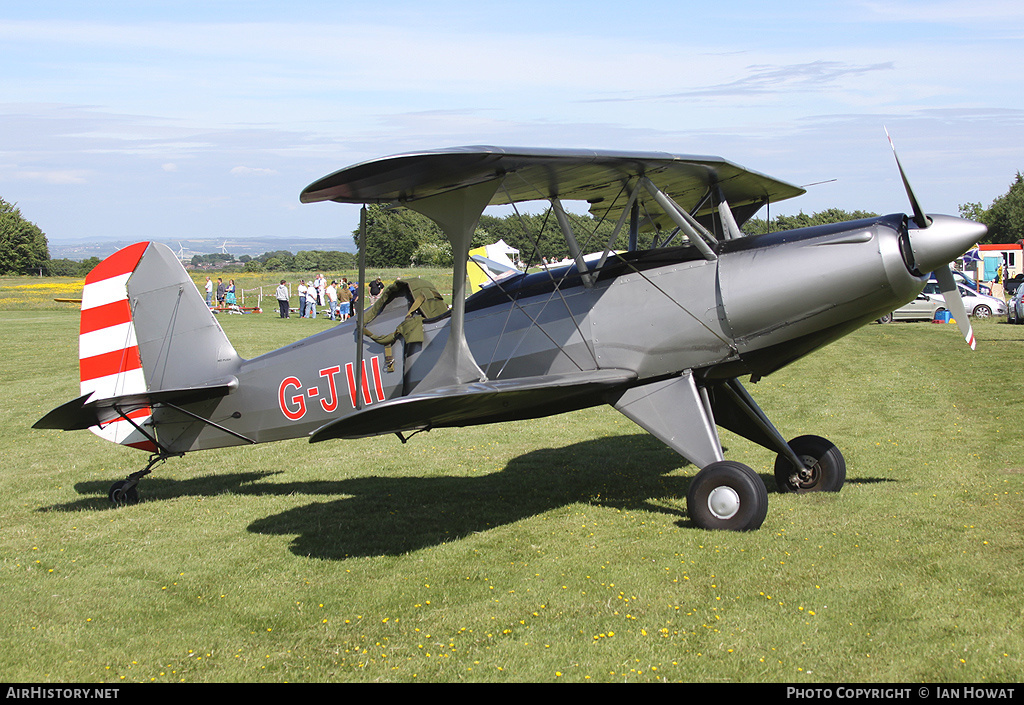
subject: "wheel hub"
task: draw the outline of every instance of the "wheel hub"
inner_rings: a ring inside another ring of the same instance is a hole
[[[707,502],[709,511],[717,518],[723,520],[729,519],[736,515],[740,507],[740,499],[739,495],[732,487],[726,486],[719,486],[710,492]]]
[[[802,456],[801,459],[805,469],[799,471],[792,476],[794,486],[804,488],[812,486],[817,482],[819,469],[817,459],[810,456]]]

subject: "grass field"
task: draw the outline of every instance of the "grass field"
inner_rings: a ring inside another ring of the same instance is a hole
[[[723,431],[727,457],[750,464],[769,484],[770,511],[762,530],[745,534],[696,530],[686,518],[685,489],[697,470],[609,407],[533,421],[419,434],[404,445],[394,436],[311,445],[301,440],[194,454],[162,464],[139,486],[144,502],[113,509],[105,496],[111,483],[146,464],[146,454],[106,443],[87,432],[34,431],[29,426],[52,407],[77,396],[77,312],[27,304],[22,310],[0,304],[0,391],[3,395],[0,490],[0,566],[4,604],[0,644],[0,680],[7,682],[267,682],[298,681],[549,682],[1018,682],[1024,672],[1024,458],[1022,443],[1024,328],[990,320],[977,324],[978,351],[968,350],[954,325],[906,324],[871,325],[749,388],[786,436],[814,433],[833,439],[847,457],[848,482],[839,495],[792,496],[774,493],[773,454]],[[220,317],[241,355],[250,357],[330,325],[264,315]]]
[[[50,277],[0,276],[0,311],[53,310],[66,310],[69,304],[56,300],[80,298],[85,278]],[[276,310],[275,289],[282,278],[290,283],[293,296],[292,305],[297,306],[297,287],[300,278],[310,282],[316,273],[302,272],[222,273],[191,270],[189,274],[202,293],[207,275],[211,276],[215,284],[219,275],[226,282],[233,278],[237,287],[239,303],[249,307],[260,305],[271,311]],[[451,295],[451,269],[444,270],[428,268],[391,268],[367,270],[367,282],[379,276],[388,284],[397,277],[423,277],[433,282],[447,298]],[[351,281],[358,279],[357,271],[323,272],[328,280],[346,277]]]

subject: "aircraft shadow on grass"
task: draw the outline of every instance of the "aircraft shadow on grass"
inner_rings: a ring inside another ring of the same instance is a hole
[[[534,450],[512,459],[502,470],[477,476],[407,477],[393,478],[374,476],[328,483],[330,494],[348,495],[339,499],[302,506],[252,523],[248,528],[255,533],[295,535],[290,548],[297,555],[336,560],[357,557],[397,555],[449,542],[519,521],[573,503],[632,510],[654,511],[676,517],[680,525],[686,524],[685,497],[691,478],[668,474],[686,465],[685,460],[651,436],[643,434],[590,440],[564,447]],[[287,485],[284,491],[310,492],[309,488]],[[679,507],[658,505],[660,499]]]
[[[218,474],[181,480],[147,477],[143,502],[150,502],[185,496],[215,496],[222,493],[261,495],[319,495],[334,498],[301,506],[251,523],[248,530],[262,534],[295,534],[292,550],[299,555],[329,559],[402,554],[495,528],[569,504],[580,503],[631,510],[653,511],[677,517],[679,526],[686,526],[685,497],[691,478],[668,474],[688,465],[682,457],[648,434],[638,434],[596,439],[558,448],[534,450],[514,458],[502,470],[478,475],[423,477],[370,475],[351,479],[277,483],[260,481],[282,473],[274,471]],[[46,507],[39,511],[117,511],[107,499],[107,480],[80,482],[74,488],[82,497],[74,502]],[[679,508],[657,504],[662,499]]]
[[[283,473],[276,471],[208,475],[187,480],[147,478],[144,503],[186,496],[214,497],[224,493],[259,496],[320,495],[330,499],[303,505],[250,523],[248,530],[261,534],[295,535],[290,548],[297,555],[330,560],[401,554],[449,542],[576,503],[626,510],[650,511],[674,517],[677,527],[693,526],[686,515],[685,498],[692,477],[670,474],[689,464],[677,454],[648,433],[595,439],[557,448],[538,449],[513,458],[501,471],[472,475],[428,477],[370,475],[351,479],[277,483],[260,481]],[[41,511],[117,510],[108,503],[106,480],[78,483],[74,489],[85,496],[75,502],[47,507]],[[774,476],[762,476],[770,492],[776,492]]]

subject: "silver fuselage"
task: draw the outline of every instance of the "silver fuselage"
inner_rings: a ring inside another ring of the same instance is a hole
[[[706,260],[691,246],[631,253],[610,258],[588,285],[574,268],[523,275],[486,288],[466,300],[465,336],[473,357],[490,381],[604,369],[632,370],[637,385],[689,371],[709,379],[766,375],[914,298],[923,287],[928,273],[911,272],[901,250],[901,238],[908,238],[904,216],[889,217],[754,236],[721,242],[716,260]],[[355,372],[358,337],[354,319],[319,334],[254,359],[228,361],[218,373],[238,378],[235,392],[193,410],[255,442],[304,437],[325,424],[384,400],[425,391],[421,383],[445,349],[451,318],[425,323],[423,346],[395,345],[395,371],[386,371],[384,347],[364,338],[364,375]],[[184,423],[160,425],[161,441],[178,451],[233,445],[243,442],[208,424]],[[376,333],[395,327],[404,317],[404,302],[397,301],[373,322]],[[602,402],[597,398],[579,402],[583,405]]]

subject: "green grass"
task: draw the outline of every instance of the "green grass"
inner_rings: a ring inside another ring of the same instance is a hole
[[[723,431],[727,457],[750,464],[769,484],[770,511],[762,530],[749,533],[705,532],[686,519],[685,488],[697,470],[609,407],[533,421],[424,433],[402,445],[395,436],[310,445],[302,440],[192,454],[160,465],[140,486],[143,503],[115,509],[105,499],[110,482],[144,466],[147,456],[80,432],[31,431],[33,421],[77,393],[77,314],[68,310],[0,311],[2,421],[0,492],[0,578],[4,587],[0,677],[7,682],[555,681],[970,682],[1019,681],[1024,665],[1020,572],[1024,559],[1024,461],[1021,444],[1023,328],[992,321],[977,323],[978,351],[967,350],[954,326],[909,324],[871,325],[749,388],[786,436],[815,433],[836,441],[848,461],[848,482],[840,494],[797,496],[774,493],[773,454]],[[263,314],[219,319],[242,355],[250,357],[330,325]]]
[[[61,277],[0,276],[0,311],[53,310],[67,310],[70,304],[54,300],[59,298],[74,299],[81,297],[85,278]],[[243,297],[246,307],[260,305],[269,311],[276,311],[275,289],[282,278],[290,282],[293,294],[292,305],[297,305],[297,287],[300,278],[310,282],[316,273],[304,272],[223,273],[192,270],[188,273],[203,293],[206,276],[211,276],[215,284],[219,275],[226,281],[235,280],[240,304]],[[447,298],[451,295],[451,269],[420,268],[395,268],[366,270],[368,281],[379,276],[388,284],[398,277],[423,277],[435,284]],[[324,272],[328,280],[346,277],[351,281],[358,278],[357,271]]]

